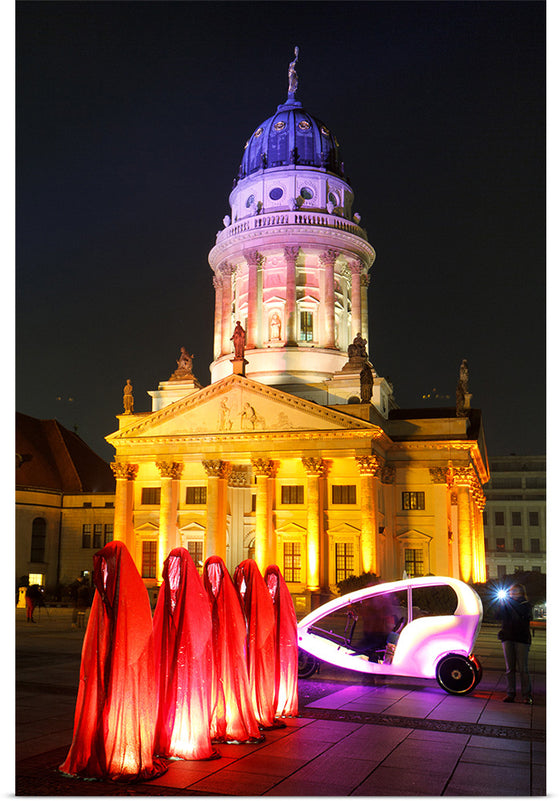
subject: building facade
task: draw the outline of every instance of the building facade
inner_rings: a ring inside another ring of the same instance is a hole
[[[486,490],[487,503],[484,513],[484,524],[487,572],[488,578],[497,578],[523,571],[546,572],[546,460],[544,456],[512,456],[491,459],[491,480]]]
[[[115,538],[126,542],[147,584],[158,584],[168,550],[181,544],[189,548],[199,566],[211,554],[223,556],[230,571],[247,556],[254,556],[261,569],[278,563],[301,612],[336,590],[337,580],[370,571],[387,580],[430,573],[458,576],[466,581],[484,581],[485,565],[482,513],[488,472],[481,413],[470,408],[466,364],[461,371],[461,405],[444,410],[398,410],[389,381],[377,375],[367,351],[369,273],[376,255],[356,212],[335,134],[296,100],[297,76],[292,62],[287,100],[249,136],[230,198],[231,209],[209,255],[215,290],[214,347],[210,386],[202,387],[192,372],[192,359],[184,347],[173,375],[152,391],[152,412],[134,415],[129,405],[119,417],[119,429],[106,438],[115,449]]]

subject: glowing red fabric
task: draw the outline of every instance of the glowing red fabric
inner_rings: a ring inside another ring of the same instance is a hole
[[[214,668],[212,702],[213,710],[211,726],[211,736],[214,741],[225,742],[254,742],[262,739],[253,708],[246,662],[246,622],[239,595],[223,561],[219,556],[212,556],[206,560],[203,573],[204,584],[211,605],[213,632]]]
[[[234,583],[241,597],[247,622],[247,663],[253,707],[259,725],[264,728],[275,727],[275,630],[275,620],[273,604],[267,587],[255,561],[248,558],[238,565],[234,574]]]
[[[96,589],[82,650],[79,687],[75,714],[73,740],[66,761],[58,768],[61,772],[79,777],[126,781],[151,779],[165,772],[166,766],[162,760],[152,759],[156,714],[151,610],[147,591],[128,551],[122,542],[111,542],[95,554],[93,576]]]
[[[275,663],[275,716],[298,716],[298,659],[297,620],[292,599],[285,581],[280,570],[277,565],[270,565],[265,570],[264,579],[271,596],[275,613],[276,656]]]
[[[219,756],[211,744],[210,733],[212,665],[212,624],[209,600],[191,556],[185,548],[176,548],[171,551],[164,564],[163,578],[154,615],[154,643],[156,659],[156,677],[159,701],[155,743],[155,752],[161,756],[193,760],[213,758]]]

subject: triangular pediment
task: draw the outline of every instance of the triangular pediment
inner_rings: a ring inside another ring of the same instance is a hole
[[[342,534],[355,535],[360,533],[360,529],[345,522],[338,525],[329,528],[329,534]]]
[[[154,524],[155,523],[147,522],[139,526],[135,527],[135,531],[138,533],[147,534],[157,534],[159,531],[159,526]]]
[[[277,534],[280,534],[284,536],[302,536],[307,534],[307,529],[302,526],[291,521],[286,524],[281,526],[276,529]]]
[[[105,438],[111,443],[138,437],[160,437],[184,435],[207,435],[250,434],[256,432],[270,432],[368,430],[377,431],[377,427],[369,422],[320,405],[238,375],[232,375],[141,418]]]

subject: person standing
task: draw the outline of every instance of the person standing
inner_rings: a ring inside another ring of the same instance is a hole
[[[496,616],[503,625],[497,635],[502,642],[506,669],[507,694],[503,702],[514,702],[516,694],[516,671],[520,674],[521,692],[525,704],[533,704],[532,687],[529,672],[528,660],[531,637],[530,623],[532,619],[532,609],[526,594],[525,587],[521,584],[515,584],[510,587],[507,595],[500,603]]]

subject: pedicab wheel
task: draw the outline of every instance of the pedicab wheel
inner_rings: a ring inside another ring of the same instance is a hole
[[[436,670],[436,678],[440,687],[450,694],[456,694],[460,695],[469,693],[475,687],[478,682],[477,673],[475,666],[469,658],[459,654],[448,654],[439,661]]]
[[[471,655],[470,660],[474,667],[476,676],[476,681],[475,686],[477,686],[481,679],[483,675],[483,669],[481,663],[475,655]]]
[[[299,648],[298,651],[298,678],[308,678],[316,672],[319,666],[319,662],[315,657]]]

